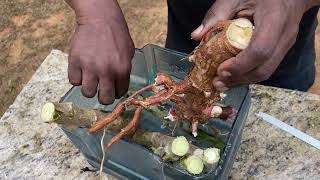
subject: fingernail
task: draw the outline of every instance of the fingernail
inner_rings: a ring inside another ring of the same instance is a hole
[[[219,81],[218,81],[214,83],[215,88],[219,91],[222,92],[224,92],[228,90],[230,88],[226,87],[226,86],[223,82]]]
[[[218,81],[214,83],[214,86],[217,88],[221,88],[225,87],[225,84],[223,82],[219,81]]]
[[[203,25],[200,25],[197,29],[192,32],[192,34],[198,35],[199,34],[200,34],[204,27]]]
[[[225,77],[230,77],[232,74],[230,72],[226,71],[222,71],[220,74],[220,76]]]
[[[218,88],[216,89],[220,92],[224,92],[230,89],[227,87],[221,87],[223,88]]]

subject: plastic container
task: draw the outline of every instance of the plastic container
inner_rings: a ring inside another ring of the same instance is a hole
[[[216,168],[211,171],[199,176],[192,176],[181,169],[172,166],[172,165],[163,163],[159,157],[144,147],[133,143],[125,139],[122,139],[113,145],[108,151],[106,160],[104,164],[104,171],[120,179],[150,179],[154,180],[161,179],[226,179],[232,167],[233,161],[240,142],[242,130],[246,119],[250,103],[250,96],[248,86],[244,86],[229,90],[223,103],[232,105],[238,109],[238,113],[233,123],[227,123],[219,120],[211,119],[208,122],[216,127],[224,133],[225,146],[221,152],[221,158]],[[157,72],[163,72],[168,74],[177,79],[182,79],[191,67],[191,63],[182,59],[187,55],[153,45],[148,45],[141,49],[137,49],[135,53],[130,81],[130,89],[136,89],[147,85],[153,82]],[[73,143],[81,152],[91,165],[99,169],[102,156],[100,141],[102,134],[102,130],[94,135],[88,134],[87,129],[79,128],[72,130],[62,128]],[[112,110],[118,101],[108,106],[104,106],[98,103],[97,97],[91,98],[86,98],[82,96],[79,87],[74,87],[60,100],[63,102],[70,101],[78,106],[95,108],[107,111]],[[162,120],[144,110],[139,122],[139,126],[150,131],[159,131],[163,133],[168,133],[172,131],[162,126]],[[112,133],[107,133],[105,143],[107,143],[114,134]],[[184,135],[182,131],[177,130],[175,135]],[[206,125],[199,128],[206,130]],[[193,139],[189,135],[187,139]]]

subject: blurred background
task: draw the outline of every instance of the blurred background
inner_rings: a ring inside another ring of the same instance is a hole
[[[39,66],[52,49],[58,49],[68,53],[69,48],[68,44],[75,25],[73,12],[63,0],[14,0],[0,0],[0,88],[2,93],[0,93],[0,117],[14,100],[24,86],[28,81]],[[127,20],[130,31],[137,48],[140,48],[149,43],[157,44],[163,46],[165,41],[166,35],[167,11],[166,0],[118,0]],[[317,27],[316,37],[317,65],[318,72],[320,71],[319,59],[320,55],[320,31]],[[320,74],[317,72],[317,78],[315,84],[309,91],[313,93],[320,94]],[[317,18],[320,19],[320,14]]]

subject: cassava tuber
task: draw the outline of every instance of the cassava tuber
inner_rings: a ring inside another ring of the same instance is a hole
[[[216,104],[221,99],[220,92],[216,91],[212,83],[217,71],[218,66],[224,61],[237,55],[242,50],[248,46],[253,32],[253,25],[248,19],[241,18],[239,19],[221,21],[206,33],[199,45],[195,49],[189,59],[193,64],[192,68],[185,78],[181,81],[177,82],[167,75],[162,73],[158,73],[156,78],[155,83],[141,89],[136,92],[124,101],[118,104],[111,114],[101,119],[89,129],[89,133],[95,133],[100,129],[112,122],[123,113],[128,106],[134,106],[137,108],[133,123],[132,123],[107,143],[109,147],[135,127],[141,112],[141,108],[143,108],[168,101],[172,101],[176,104],[169,112],[168,119],[175,121],[190,121],[192,124],[192,131],[194,136],[197,136],[197,127],[198,123],[205,123],[210,117],[214,117],[226,120],[234,117],[237,111],[230,106],[222,107]],[[144,99],[136,98],[136,96],[145,91],[151,89],[155,94]],[[158,86],[165,87],[160,90],[157,88]]]

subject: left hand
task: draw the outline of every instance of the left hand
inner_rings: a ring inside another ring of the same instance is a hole
[[[244,84],[248,84],[260,82],[269,78],[276,69],[288,51],[294,45],[299,29],[299,23],[305,11],[306,11],[312,6],[310,1],[304,0],[227,0],[217,0],[208,11],[202,23],[192,34],[192,38],[195,40],[201,40],[204,34],[220,20],[232,19],[236,17],[245,17],[254,21],[255,27],[254,34],[250,43],[249,46],[235,57],[225,61],[218,68],[218,74],[213,83],[217,90],[224,91],[233,86]]]

